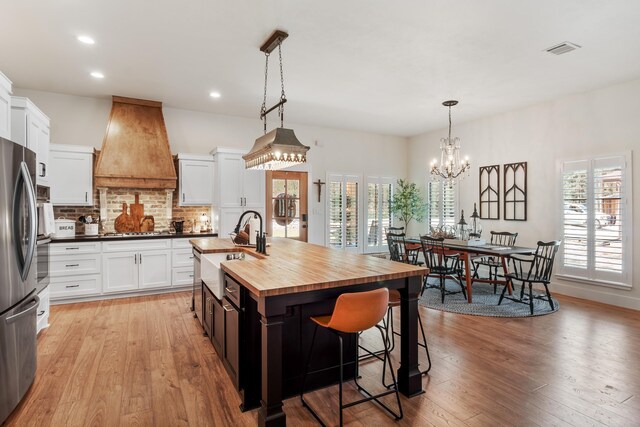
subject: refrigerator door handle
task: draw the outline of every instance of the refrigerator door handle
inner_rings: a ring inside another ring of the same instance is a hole
[[[21,263],[20,270],[22,280],[26,280],[28,275],[35,252],[37,241],[37,217],[36,198],[35,193],[27,164],[25,162],[21,162],[19,174],[14,191],[13,204],[13,220],[14,240],[16,243],[16,247],[19,263]],[[20,238],[19,221],[20,206],[19,193],[21,183],[26,189],[29,212],[28,246],[26,256],[22,252],[20,247],[21,243],[18,239]]]
[[[11,324],[18,320],[22,317],[26,316],[37,310],[38,307],[40,302],[40,299],[38,295],[34,295],[33,297],[32,304],[29,308],[14,315],[10,316],[5,319],[6,320],[6,324]]]

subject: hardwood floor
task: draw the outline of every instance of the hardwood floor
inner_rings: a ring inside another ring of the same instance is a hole
[[[427,331],[433,364],[430,375],[424,379],[426,393],[412,399],[402,398],[404,419],[396,424],[373,404],[358,405],[345,411],[345,424],[351,426],[392,425],[435,426],[638,426],[640,421],[640,316],[638,312],[560,296],[561,308],[556,314],[536,318],[506,319],[458,315],[420,308]],[[182,293],[57,306],[51,308],[51,327],[39,335],[37,379],[20,406],[7,421],[8,426],[182,426],[251,426],[256,424],[256,410],[242,414],[238,408],[240,401],[217,355],[189,310],[190,293]],[[309,394],[309,400],[328,423],[337,424],[337,386]],[[284,402],[289,426],[313,425],[313,419],[301,406],[297,398]],[[365,384],[374,388],[379,382],[380,362],[366,362],[361,370]],[[352,387],[346,387],[345,402],[358,396]],[[371,337],[365,337],[369,346],[376,346]]]

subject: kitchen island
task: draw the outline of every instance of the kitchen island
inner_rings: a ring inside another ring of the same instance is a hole
[[[253,248],[235,248],[228,239],[211,238],[190,240],[195,253],[204,254],[242,251],[248,254],[244,261],[221,262],[220,267],[224,274],[224,299],[218,302],[223,308],[221,345],[217,349],[242,399],[241,409],[246,410],[259,407],[259,426],[283,426],[287,424],[282,399],[299,394],[304,359],[309,348],[312,326],[309,317],[331,312],[338,296],[343,293],[363,291],[384,287],[399,290],[401,295],[401,326],[400,365],[398,371],[399,390],[406,396],[413,396],[422,392],[422,379],[418,364],[418,300],[423,275],[428,272],[427,268],[404,264],[287,239],[273,239],[267,255],[257,254]],[[338,381],[338,345],[335,337],[328,335],[318,337],[307,384],[310,390],[334,384]],[[345,378],[354,377],[357,353],[357,340],[353,337],[345,341]],[[204,315],[215,312],[208,306],[195,308]],[[215,298],[209,292],[202,305]],[[203,293],[209,290],[203,285]]]

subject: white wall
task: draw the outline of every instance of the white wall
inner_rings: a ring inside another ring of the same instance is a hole
[[[570,96],[518,110],[462,124],[456,123],[454,110],[452,135],[460,137],[463,155],[468,155],[472,163],[471,174],[460,183],[460,203],[467,217],[472,211],[474,202],[478,202],[478,166],[528,161],[528,218],[526,222],[483,220],[485,233],[491,230],[517,231],[520,245],[534,246],[538,240],[553,240],[561,237],[557,223],[560,215],[558,176],[558,163],[563,160],[634,150],[633,167],[634,171],[633,186],[634,214],[633,242],[640,242],[640,123],[640,79],[594,91]],[[636,244],[634,250],[635,275],[632,290],[622,290],[554,279],[552,291],[632,308],[640,309],[640,245]],[[409,138],[409,178],[423,185],[428,178],[429,162],[435,157],[439,158],[439,139],[446,134],[446,129]],[[425,225],[421,223],[413,232],[424,232]],[[447,118],[443,109],[443,121]]]
[[[327,171],[338,172],[405,177],[407,169],[407,139],[403,137],[387,136],[361,132],[294,124],[285,122],[285,126],[292,128],[301,142],[311,146],[308,157],[309,182],[321,178],[324,182]],[[256,138],[262,134],[262,122],[257,119],[225,116],[165,107],[163,111],[172,152],[207,153],[215,147],[226,147],[250,149]],[[29,98],[51,118],[51,143],[92,146],[98,149],[101,147],[111,107],[111,99],[100,99],[15,88],[13,94]],[[324,218],[326,185],[323,189],[321,203],[317,202],[317,187],[310,184],[309,201],[309,242],[324,244]],[[272,118],[268,131],[277,123]]]

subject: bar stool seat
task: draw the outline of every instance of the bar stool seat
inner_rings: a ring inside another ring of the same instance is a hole
[[[304,399],[305,384],[310,364],[317,331],[319,326],[335,334],[339,341],[340,376],[339,381],[339,402],[340,426],[343,426],[343,409],[373,400],[389,413],[397,420],[402,419],[403,415],[395,374],[392,365],[383,328],[379,324],[387,312],[389,303],[389,291],[385,287],[371,291],[341,294],[337,299],[333,312],[329,315],[313,316],[309,318],[315,323],[313,335],[303,374],[300,397],[303,406],[308,409],[317,421],[324,426],[324,422]],[[390,389],[375,396],[358,384],[357,374],[354,380],[359,392],[366,396],[362,399],[344,404],[342,394],[344,361],[343,360],[343,338],[341,334],[357,334],[363,331],[374,327],[379,330],[385,349],[383,358],[376,354],[369,352],[371,356],[383,361],[383,373],[388,363],[392,379],[392,384],[386,388]],[[393,411],[378,399],[395,392],[399,413]]]

